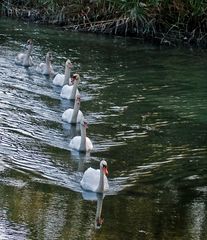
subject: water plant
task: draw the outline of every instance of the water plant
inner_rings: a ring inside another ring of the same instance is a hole
[[[186,42],[199,44],[206,39],[207,21],[206,15],[207,5],[206,0],[119,0],[36,0],[28,1],[18,0],[3,0],[1,4],[1,14],[3,15],[19,17],[33,21],[44,22],[55,24],[63,25],[68,28],[83,31],[88,31],[108,33],[118,35],[128,35],[140,37],[156,39],[161,43],[165,43],[172,44],[174,39],[179,39]]]

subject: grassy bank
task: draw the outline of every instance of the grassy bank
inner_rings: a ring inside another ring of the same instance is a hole
[[[81,31],[98,32],[116,35],[127,36],[134,36],[147,41],[153,41],[159,44],[175,45],[180,44],[192,45],[206,47],[207,43],[207,4],[206,0],[141,0],[81,0],[77,1],[73,0],[34,0],[30,1],[20,0],[4,0],[1,4],[1,15],[20,18],[29,21],[38,22],[61,25],[68,29]]]

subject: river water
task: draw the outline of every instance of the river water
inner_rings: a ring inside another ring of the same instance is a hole
[[[166,240],[207,240],[207,112],[206,108],[207,98],[207,50],[161,48],[140,43],[135,39],[128,39],[90,34],[74,33],[57,29],[4,19],[0,19],[0,157],[0,240],[49,239],[86,239],[123,240],[127,239]],[[87,135],[93,143],[94,150],[86,154],[80,154],[68,148],[70,139],[80,131],[79,126],[71,126],[60,119],[65,109],[73,106],[73,102],[59,98],[61,89],[53,85],[51,78],[36,73],[35,66],[28,68],[15,65],[14,59],[18,52],[23,51],[25,43],[30,37],[34,41],[33,60],[36,65],[43,61],[48,50],[53,52],[53,66],[56,72],[63,73],[66,59],[70,58],[74,65],[72,72],[78,72],[82,78],[78,88],[81,94],[81,109],[89,124]],[[102,198],[82,191],[80,181],[84,171],[89,167],[98,168],[101,159],[108,161],[110,191]],[[95,228],[97,206],[102,202],[102,213],[103,223],[100,229]]]

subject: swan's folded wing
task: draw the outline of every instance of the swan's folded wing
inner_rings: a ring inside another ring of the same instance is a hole
[[[56,75],[53,80],[53,84],[59,86],[63,86],[64,82],[65,75],[63,74],[56,74]]]
[[[70,142],[69,147],[73,149],[79,150],[80,149],[81,137],[82,136],[76,136],[73,138],[72,139]]]
[[[81,119],[82,121],[84,117],[82,112],[79,110],[78,112],[77,121],[78,123],[81,122]]]
[[[25,59],[25,54],[23,53],[19,53],[15,58],[15,63],[18,65],[22,65],[23,63],[24,57]]]
[[[90,167],[86,170],[80,183],[83,189],[88,190],[86,191],[91,191],[95,192],[97,190],[100,176],[100,170],[96,170]]]
[[[72,90],[73,87],[68,85],[64,85],[61,91],[60,97],[61,96],[63,98],[70,99],[70,97]]]
[[[91,151],[93,149],[93,145],[91,141],[87,136],[86,139],[86,151]]]
[[[65,110],[65,111],[62,115],[62,120],[67,122],[70,123],[71,123],[72,116],[73,112],[73,109],[69,109]]]

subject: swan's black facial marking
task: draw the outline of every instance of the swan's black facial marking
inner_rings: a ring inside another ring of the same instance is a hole
[[[27,42],[28,45],[32,44],[32,40],[30,38]]]
[[[78,78],[78,74],[73,74],[72,78],[75,80],[79,79]]]
[[[88,128],[88,124],[87,121],[84,121],[80,124],[86,128]]]
[[[49,52],[48,55],[50,60],[53,60],[53,57],[51,52]]]
[[[72,75],[71,79],[74,81],[75,79],[76,81],[76,75]]]

